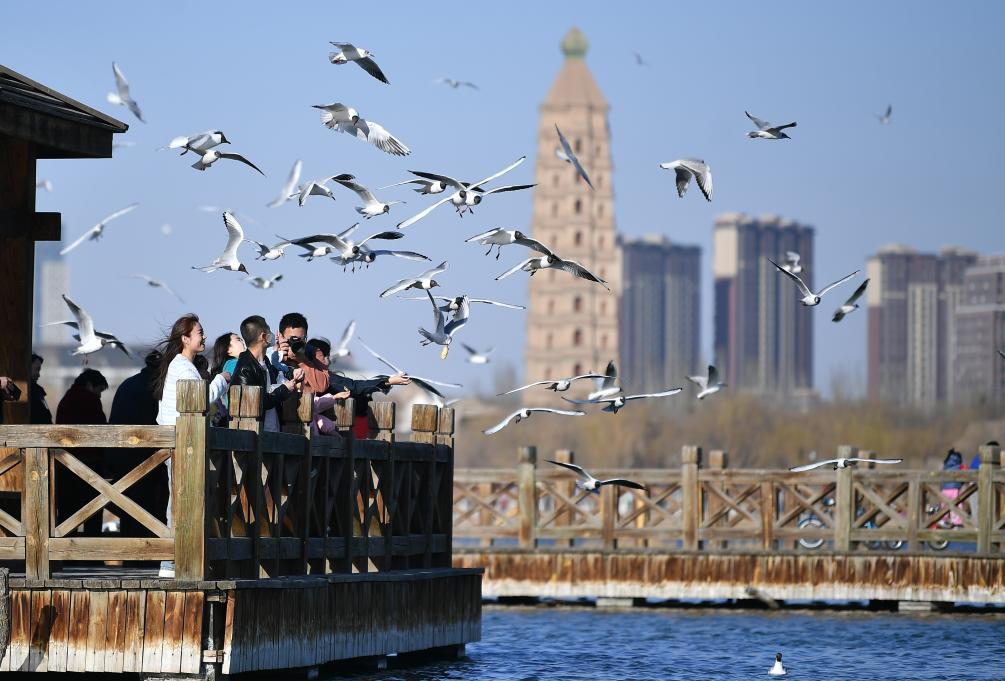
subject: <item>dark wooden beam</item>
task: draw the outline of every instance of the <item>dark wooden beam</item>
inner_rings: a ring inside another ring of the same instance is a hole
[[[59,241],[61,237],[61,214],[53,212],[35,213],[9,209],[0,209],[0,238],[11,237],[28,237],[36,241]]]
[[[112,154],[112,140],[114,132],[110,129],[53,115],[40,111],[17,106],[7,102],[0,102],[0,135],[36,144],[35,158],[51,159],[56,158],[110,158]]]

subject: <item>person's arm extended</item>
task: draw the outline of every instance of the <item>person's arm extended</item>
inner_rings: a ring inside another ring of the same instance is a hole
[[[229,387],[229,375],[224,372],[216,376],[209,384],[209,404],[217,403],[226,394]]]

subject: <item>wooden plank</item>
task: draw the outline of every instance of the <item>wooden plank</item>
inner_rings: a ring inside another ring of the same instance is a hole
[[[185,603],[186,593],[182,591],[166,591],[165,618],[163,644],[163,652],[160,672],[165,673],[179,673],[181,665],[182,632],[184,625]]]
[[[0,447],[33,448],[47,448],[51,449],[85,447],[120,448],[145,448],[158,449],[175,447],[175,428],[171,426],[95,425],[5,425],[0,428]]]
[[[126,594],[125,609],[126,614],[124,631],[125,643],[122,668],[122,672],[141,672],[143,665],[143,646],[145,634],[144,626],[145,616],[146,592],[139,590],[128,590]]]
[[[520,547],[532,548],[536,545],[537,515],[536,468],[536,446],[519,447],[518,456],[517,476],[518,484],[519,541]]]
[[[62,589],[53,589],[51,593],[51,623],[48,647],[48,672],[67,672],[67,649],[71,608],[71,591]]]
[[[198,674],[201,666],[203,613],[204,609],[204,592],[200,590],[185,592],[181,646],[180,674]]]
[[[49,539],[49,556],[51,560],[171,560],[174,555],[174,539],[147,538],[79,537]]]
[[[20,589],[10,591],[10,613],[11,617],[10,632],[10,643],[8,649],[11,671],[30,671],[29,664],[29,654],[31,611],[31,596],[30,591]]]
[[[179,381],[179,416],[176,423],[177,442],[173,464],[173,474],[171,491],[174,527],[174,552],[175,570],[177,579],[199,580],[205,577],[206,565],[205,561],[206,473],[206,435],[209,425],[206,413],[207,385],[204,381]]]
[[[245,453],[254,451],[256,444],[256,434],[251,431],[223,428],[208,428],[208,449]]]
[[[105,672],[106,623],[108,604],[108,591],[91,591],[86,643],[87,647],[85,657],[85,671],[92,672]]]
[[[122,590],[108,592],[108,601],[105,637],[105,671],[111,673],[119,673],[123,672],[124,659],[126,619],[126,592]]]
[[[144,625],[145,634],[143,639],[142,672],[149,673],[157,673],[161,671],[165,618],[165,605],[166,595],[164,591],[151,590],[146,592],[146,599]]]
[[[682,451],[682,461],[680,482],[681,488],[681,508],[683,545],[686,550],[696,550],[698,546],[698,528],[701,523],[700,497],[701,493],[698,472],[701,454],[701,448],[696,446],[683,446]]]
[[[241,670],[240,663],[243,652],[242,641],[239,637],[235,637],[235,610],[237,610],[237,592],[230,591],[227,597],[222,647],[223,653],[223,661],[221,670],[224,675],[229,675]],[[237,624],[241,624],[240,619]]]
[[[26,448],[24,457],[25,467],[25,490],[22,500],[22,520],[25,531],[25,576],[34,579],[48,579],[50,575],[49,557],[50,511],[49,458],[48,449],[36,448]]]
[[[35,672],[48,672],[48,645],[51,628],[51,591],[47,589],[33,589],[30,593],[30,618],[29,622],[30,630],[28,670]]]
[[[774,539],[773,535],[776,506],[775,487],[772,481],[761,482],[760,491],[761,543],[764,550],[769,551],[774,548]]]
[[[34,241],[60,241],[61,228],[61,214],[53,212],[36,212],[21,210],[0,209],[0,238],[30,238]]]
[[[835,550],[845,552],[850,551],[850,537],[851,527],[854,520],[854,492],[853,488],[852,467],[838,469],[836,476],[835,507],[834,516],[835,520],[834,535],[834,542]],[[843,445],[838,448],[838,457],[856,457],[855,448]]]
[[[71,603],[67,645],[67,657],[66,672],[86,672],[86,657],[88,646],[88,629],[90,613],[90,592],[85,590],[75,590],[70,592],[71,598]]]
[[[303,455],[305,446],[305,438],[301,435],[277,432],[263,432],[261,435],[261,446],[264,454]]]

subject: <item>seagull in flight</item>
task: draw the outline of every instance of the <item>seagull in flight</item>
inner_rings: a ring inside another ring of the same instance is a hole
[[[125,345],[114,335],[107,333],[99,332],[95,330],[92,317],[83,309],[63,293],[62,298],[74,317],[74,321],[60,321],[47,324],[45,326],[65,325],[77,330],[78,334],[72,336],[80,344],[71,352],[71,356],[86,355],[99,351],[105,346],[117,347],[129,357],[132,357]]]
[[[791,251],[786,251],[785,256],[785,263],[782,267],[791,274],[801,274],[803,271],[803,267],[800,262],[800,256],[797,252]]]
[[[434,277],[448,269],[448,261],[443,261],[436,267],[423,272],[416,277],[403,279],[399,281],[379,294],[379,298],[383,298],[408,289],[415,289],[428,290],[439,285]]]
[[[637,66],[649,66],[648,62],[645,61],[640,53],[636,52],[635,51],[634,55]]]
[[[58,255],[64,255],[75,249],[86,240],[97,241],[102,237],[107,223],[132,211],[138,207],[139,203],[134,203],[105,217],[70,244],[62,249]]]
[[[107,93],[107,101],[113,104],[125,106],[142,122],[146,123],[139,106],[130,93],[129,85],[123,73],[117,64],[113,61],[112,66],[116,84],[116,93]]]
[[[816,462],[789,468],[790,472],[803,472],[826,466],[832,466],[833,470],[837,470],[841,468],[853,467],[858,463],[893,464],[897,464],[902,462],[903,458],[887,459],[870,459],[854,457],[843,457]]]
[[[892,105],[888,105],[885,112],[882,114],[877,114],[876,116],[880,124],[885,125],[890,123],[892,115]]]
[[[748,132],[747,136],[753,139],[757,138],[774,140],[783,139],[790,139],[789,135],[781,131],[789,128],[796,127],[798,123],[792,122],[787,124],[775,126],[764,120],[756,117],[745,111],[746,116],[754,123],[758,130]]]
[[[158,150],[174,149],[182,149],[180,155],[183,155],[191,151],[200,155],[213,148],[222,144],[229,144],[230,142],[222,131],[218,130],[210,130],[188,136],[178,136],[172,139],[165,147],[162,147]]]
[[[284,275],[280,274],[271,278],[255,277],[248,276],[245,280],[246,281],[256,288],[261,289],[269,289],[274,287],[276,283],[282,280],[283,276]]]
[[[327,183],[333,180],[335,176],[324,177],[306,182],[302,185],[289,196],[289,200],[297,197],[299,206],[303,207],[309,196],[324,196],[335,201],[335,197],[331,188],[327,186]]]
[[[254,245],[259,252],[255,259],[257,260],[274,261],[284,256],[286,249],[293,245],[293,241],[283,240],[271,246],[265,244],[251,239],[245,239],[246,242]]]
[[[834,322],[839,322],[847,315],[859,307],[858,302],[859,298],[863,295],[870,281],[867,277],[859,286],[855,291],[834,313],[832,320]]]
[[[557,124],[554,125],[563,151],[564,157],[563,159],[572,165],[578,174],[587,184],[592,190],[594,188],[585,170],[576,156],[571,146],[568,141],[562,133]]]
[[[536,386],[545,386],[545,389],[551,390],[555,392],[564,392],[570,389],[572,382],[583,379],[604,379],[606,375],[591,372],[556,380],[548,380],[538,381],[498,394],[498,396],[502,396],[512,394]]]
[[[330,104],[312,106],[321,110],[321,121],[328,128],[352,135],[370,143],[387,154],[403,156],[411,153],[410,149],[402,143],[378,123],[362,118],[356,109],[347,106],[337,102]]]
[[[629,401],[640,399],[672,396],[682,392],[682,388],[676,387],[665,391],[654,393],[630,395],[617,395],[584,400],[577,400],[564,397],[562,399],[573,404],[581,405],[588,404],[605,404],[602,411],[616,414],[620,409],[624,408]]]
[[[485,255],[490,255],[493,248],[497,248],[496,260],[501,256],[501,246],[514,244],[524,246],[543,254],[552,254],[551,250],[539,241],[527,236],[519,230],[513,229],[497,228],[478,234],[465,240],[466,243],[476,242],[480,244],[490,246]]]
[[[293,240],[294,244],[305,248],[308,252],[301,255],[309,261],[316,257],[322,257],[326,255],[335,254],[331,259],[340,263],[344,267],[352,263],[365,261],[365,254],[371,251],[365,246],[367,241],[374,240],[395,240],[403,238],[403,233],[394,231],[385,231],[370,235],[357,244],[348,237],[357,229],[358,223],[338,234],[319,234]]]
[[[475,90],[479,90],[478,86],[472,82],[453,79],[444,77],[437,79],[436,83],[444,84],[455,90],[462,86],[465,86]]]
[[[391,201],[386,203],[379,201],[369,189],[355,181],[355,177],[350,174],[343,174],[330,178],[357,194],[364,203],[364,205],[355,208],[357,212],[364,216],[364,218],[369,219],[389,212],[391,206],[395,204],[404,203],[403,201]]]
[[[707,375],[703,376],[687,376],[688,380],[695,384],[700,389],[696,398],[700,400],[719,391],[726,384],[719,381],[717,368],[709,364]]]
[[[295,162],[278,196],[272,201],[267,204],[267,207],[277,207],[289,201],[295,194],[294,192],[300,178],[302,167],[302,162],[299,158]]]
[[[618,372],[614,360],[610,360],[605,370],[605,374],[601,378],[596,390],[590,392],[586,400],[591,401],[610,396],[623,392],[623,390],[617,383]]]
[[[244,156],[240,154],[234,153],[220,152],[213,148],[203,151],[190,146],[185,148],[196,153],[201,157],[191,167],[202,172],[221,159],[234,160],[243,163],[252,168],[264,176],[264,172]]]
[[[377,188],[378,191],[407,184],[414,184],[419,185],[412,190],[422,195],[427,195],[443,193],[447,187],[445,183],[438,181],[417,178],[403,181]]]
[[[424,340],[420,341],[420,345],[425,346],[432,344],[442,345],[441,359],[445,359],[447,355],[455,333],[468,322],[468,316],[464,313],[468,308],[463,308],[448,322],[446,318],[447,314],[439,308],[428,289],[425,289],[433,310],[434,320],[434,331],[429,331],[421,327],[417,330]]]
[[[351,320],[344,331],[342,336],[337,346],[332,349],[330,356],[333,360],[342,359],[349,356],[351,352],[348,348],[349,343],[356,330],[356,320]]]
[[[770,259],[769,262],[785,275],[794,281],[803,297],[800,300],[804,306],[816,306],[821,302],[822,296],[834,288],[856,276],[860,272],[858,270],[829,285],[816,293],[812,292],[805,284],[799,276],[790,272]]]
[[[380,355],[366,344],[361,338],[357,338],[361,345],[372,355],[379,361],[389,368],[396,374],[401,374],[409,378],[421,388],[425,391],[442,399],[445,396],[434,386],[453,388],[459,388],[463,387],[461,384],[441,382],[426,378],[412,375],[404,371]]]
[[[499,423],[483,431],[484,434],[489,435],[496,433],[512,423],[516,424],[523,420],[527,419],[534,413],[548,413],[569,416],[584,416],[585,412],[577,410],[573,411],[549,408],[521,408],[512,413]]]
[[[215,259],[211,265],[191,268],[208,273],[221,269],[233,271],[238,271],[248,274],[246,267],[238,258],[237,251],[244,239],[244,232],[242,227],[235,217],[229,212],[223,212],[223,220],[228,233],[228,241],[222,254]]]
[[[441,296],[433,296],[434,299],[448,302],[440,307],[443,311],[448,312],[456,313],[467,308],[472,303],[486,304],[506,308],[513,309],[526,310],[525,306],[505,303],[487,299],[470,298],[466,293],[455,297]],[[404,300],[426,300],[422,297],[405,297]]]
[[[575,277],[601,284],[606,290],[611,291],[606,281],[597,276],[576,261],[566,260],[553,253],[541,256],[529,258],[512,267],[495,278],[497,282],[519,271],[527,271],[532,277],[538,270],[547,269],[557,269],[565,271],[571,274]]]
[[[330,42],[338,51],[329,53],[329,59],[332,64],[341,65],[352,62],[361,68],[374,78],[388,85],[389,81],[373,59],[373,53],[368,50],[357,47],[350,43],[336,42]]]
[[[48,179],[44,179],[36,181],[36,189],[43,189],[50,194],[53,190],[53,183]]]
[[[132,274],[131,278],[139,279],[145,281],[147,285],[153,288],[161,288],[183,304],[186,302],[177,294],[164,282],[142,274]]]
[[[466,344],[461,343],[461,345],[469,354],[466,362],[477,365],[484,365],[490,363],[490,355],[494,352],[494,348],[489,348],[481,352]]]
[[[642,490],[647,490],[648,488],[641,484],[630,480],[619,478],[615,478],[603,480],[598,480],[591,475],[584,469],[576,464],[547,460],[548,462],[572,471],[580,478],[575,483],[575,487],[589,493],[600,494],[600,487],[607,485],[612,485]]]
[[[711,201],[713,186],[710,167],[701,159],[679,159],[674,161],[659,164],[660,168],[675,171],[676,187],[679,197],[683,198],[692,177],[707,201]]]
[[[534,185],[515,185],[497,188],[488,192],[482,192],[479,187],[509,172],[521,164],[527,158],[523,155],[513,163],[501,170],[478,182],[470,184],[461,182],[448,176],[420,171],[409,171],[419,177],[440,183],[446,187],[450,187],[454,189],[452,193],[429,206],[421,212],[397,225],[398,229],[404,229],[413,224],[427,215],[439,206],[449,201],[454,205],[459,214],[480,203],[484,195],[492,192],[513,191],[530,187]]]

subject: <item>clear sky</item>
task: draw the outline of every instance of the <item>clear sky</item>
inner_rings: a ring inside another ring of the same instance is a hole
[[[573,24],[591,41],[587,62],[610,103],[617,225],[627,235],[655,232],[703,247],[703,351],[711,349],[711,238],[714,215],[722,212],[775,213],[816,226],[817,282],[863,267],[865,258],[883,244],[899,241],[928,251],[953,243],[984,252],[1003,251],[1001,127],[1004,3],[681,3],[519,2],[452,6],[423,3],[101,3],[56,2],[7,4],[0,28],[0,62],[130,124],[132,148],[118,149],[113,160],[41,161],[38,175],[53,180],[55,192],[39,194],[38,209],[63,212],[65,237],[71,240],[106,214],[135,201],[141,208],[109,226],[104,239],[71,252],[71,296],[92,313],[98,327],[133,342],[150,342],[183,311],[198,311],[210,336],[234,329],[245,315],[261,312],[274,322],[293,308],[308,314],[312,332],[337,337],[350,317],[359,320],[359,336],[414,373],[488,387],[492,368],[468,366],[459,347],[442,363],[434,349],[420,349],[416,328],[429,322],[428,305],[375,298],[389,284],[424,267],[398,260],[352,275],[326,261],[255,263],[252,249],[242,251],[253,275],[286,277],[275,290],[258,291],[229,271],[205,275],[188,268],[210,262],[227,239],[219,215],[196,210],[199,205],[225,206],[258,221],[244,223],[248,237],[271,242],[275,236],[337,231],[356,221],[356,196],[337,187],[337,202],[315,197],[304,207],[267,208],[296,158],[303,158],[305,178],[349,172],[372,188],[407,178],[409,168],[469,177],[487,175],[525,153],[529,160],[507,179],[532,182],[538,107],[561,65],[560,39]],[[515,250],[492,262],[463,239],[494,226],[527,227],[532,195],[526,191],[489,199],[474,216],[460,219],[441,207],[394,245],[450,261],[444,289],[520,303],[526,299],[526,279],[492,280],[521,254]],[[815,313],[817,386],[826,390],[832,370],[846,366],[864,381],[865,314],[831,325],[829,303]],[[382,124],[414,151],[402,159],[323,128],[311,104],[344,101]],[[496,346],[495,362],[522,367],[523,313],[479,308],[459,338],[477,347]],[[201,174],[189,168],[193,158],[155,149],[173,136],[217,127],[269,177],[226,161]],[[658,162],[694,155],[710,162],[715,178],[715,200],[707,204],[695,189],[679,201]],[[350,41],[373,51],[392,85],[383,85],[356,67],[328,64],[329,40]],[[149,124],[106,102],[113,59],[120,63]],[[748,141],[744,109],[770,121],[799,121],[789,142]],[[410,203],[361,226],[362,233],[389,228],[429,202],[407,191],[384,194]],[[163,279],[188,301],[187,306],[128,277],[134,271]],[[482,90],[453,90],[432,82],[441,75],[474,81]],[[893,104],[893,124],[881,127],[873,115]],[[635,50],[651,65],[636,67]]]

